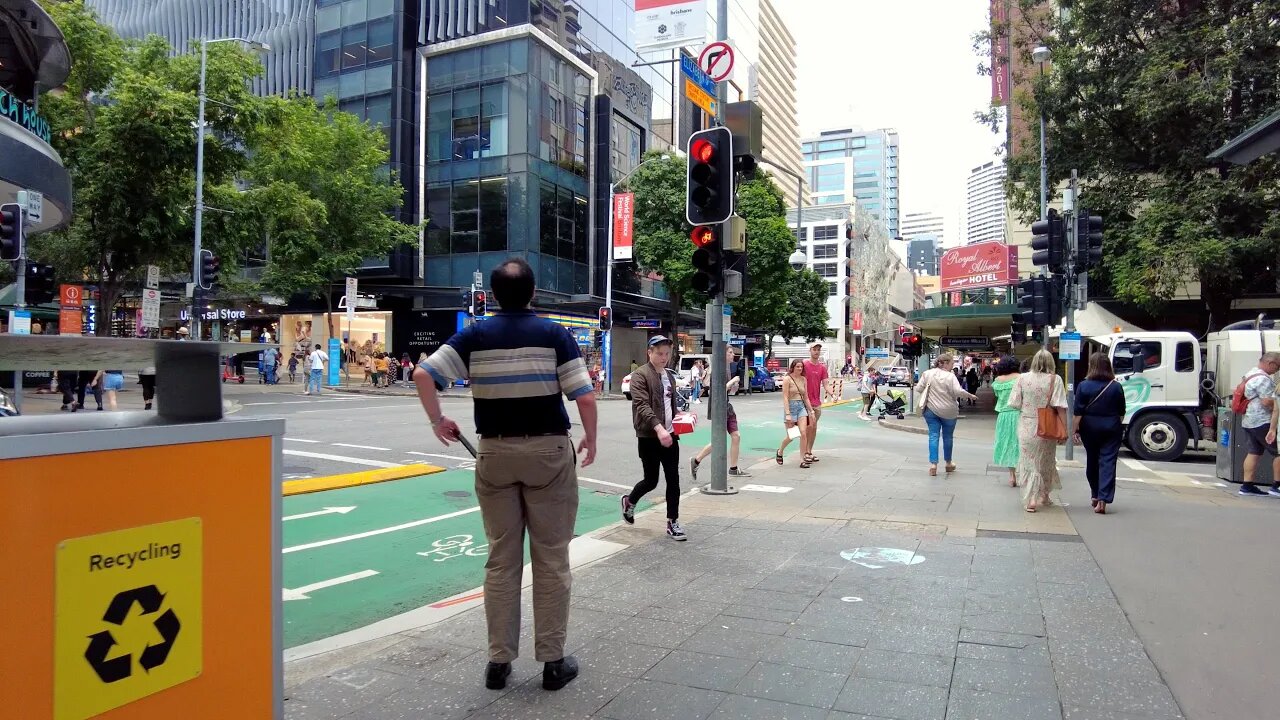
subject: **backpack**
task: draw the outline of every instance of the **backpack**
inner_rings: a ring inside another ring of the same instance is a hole
[[[1246,395],[1247,382],[1258,375],[1252,371],[1244,376],[1233,392],[1230,405],[1232,413],[1238,416],[1244,414],[1247,410],[1250,400]]]

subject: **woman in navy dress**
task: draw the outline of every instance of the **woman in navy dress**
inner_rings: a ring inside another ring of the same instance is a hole
[[[1096,513],[1105,514],[1106,506],[1113,503],[1118,455],[1123,436],[1123,420],[1126,408],[1124,390],[1116,380],[1110,360],[1105,353],[1095,352],[1090,357],[1087,379],[1080,384],[1075,397],[1075,439],[1083,443],[1087,454],[1086,473],[1091,490],[1091,501]]]

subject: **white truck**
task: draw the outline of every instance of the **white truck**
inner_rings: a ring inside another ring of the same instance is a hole
[[[1261,330],[1251,321],[1231,325],[1208,336],[1203,344],[1188,332],[1126,332],[1090,337],[1092,348],[1107,352],[1126,397],[1125,440],[1127,447],[1141,459],[1159,461],[1174,461],[1189,449],[1213,449],[1219,407],[1229,406],[1232,393],[1242,377],[1257,364],[1264,351],[1280,351],[1280,330],[1275,329],[1272,321],[1263,321]]]

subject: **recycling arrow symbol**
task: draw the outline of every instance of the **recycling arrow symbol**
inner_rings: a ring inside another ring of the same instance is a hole
[[[84,656],[103,683],[112,683],[129,677],[132,672],[132,655],[126,654],[112,658],[107,657],[117,642],[109,629],[89,635],[89,644]],[[103,616],[103,620],[118,626],[123,624],[135,602],[140,606],[142,615],[152,615],[159,612],[164,602],[165,596],[154,584],[119,592],[112,600]],[[161,665],[166,661],[181,628],[180,622],[172,609],[167,609],[153,620],[153,624],[163,640],[158,645],[147,644],[137,662],[147,672]]]

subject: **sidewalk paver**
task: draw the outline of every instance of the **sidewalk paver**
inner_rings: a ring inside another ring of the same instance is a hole
[[[520,658],[509,689],[489,692],[481,686],[486,644],[483,613],[479,608],[381,644],[299,661],[287,667],[287,718],[375,718],[694,720],[709,718],[945,720],[1063,720],[1067,718],[1182,718],[1180,711],[1113,596],[1098,567],[1059,506],[1028,516],[1001,472],[985,472],[986,445],[957,449],[958,474],[930,479],[923,457],[905,458],[874,449],[827,449],[820,464],[806,472],[764,463],[753,468],[755,482],[792,488],[783,494],[743,492],[735,496],[689,495],[681,505],[690,542],[674,544],[663,536],[661,509],[599,532],[601,538],[630,545],[629,549],[576,571],[567,651],[579,655],[583,674],[560,693],[544,692],[532,651],[531,609],[525,596]]]

